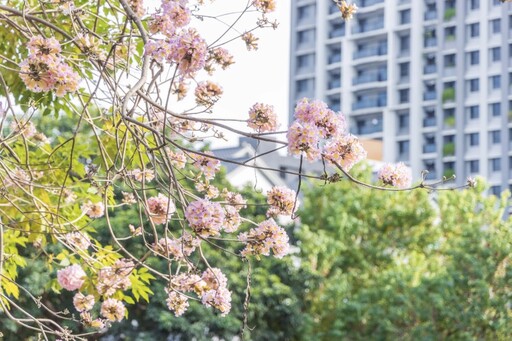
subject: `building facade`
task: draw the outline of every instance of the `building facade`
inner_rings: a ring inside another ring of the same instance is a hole
[[[383,159],[388,162],[403,161],[410,165],[417,180],[422,170],[429,170],[428,179],[438,179],[456,174],[456,184],[463,185],[468,176],[482,175],[488,179],[493,194],[512,186],[512,4],[503,4],[498,0],[357,0],[358,12],[351,21],[344,22],[333,0],[292,0],[291,31],[290,107],[292,112],[296,102],[303,97],[322,99],[333,109],[342,111],[349,119],[351,132],[362,138],[382,140],[384,146]]]

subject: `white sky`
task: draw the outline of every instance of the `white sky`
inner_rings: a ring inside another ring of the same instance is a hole
[[[226,117],[240,119],[246,119],[248,115],[248,110],[254,103],[259,102],[273,105],[278,113],[281,128],[286,128],[288,120],[289,53],[290,37],[290,0],[276,0],[276,11],[267,15],[269,19],[278,21],[280,26],[275,30],[270,28],[260,29],[255,32],[256,37],[260,38],[258,50],[248,51],[244,42],[238,39],[225,46],[234,57],[235,63],[226,70],[221,70],[215,73],[212,79],[222,85],[225,94],[215,106],[213,117]],[[216,0],[210,7],[206,7],[201,13],[227,13],[245,8],[246,0]],[[210,20],[198,25],[207,40],[212,42],[206,33],[211,33],[216,37],[223,31],[225,26]],[[256,17],[255,13],[244,17],[237,28],[242,32],[255,26]],[[214,146],[225,145],[237,145],[234,135],[228,135],[228,142],[213,143]],[[224,16],[226,22],[232,22],[237,16]]]
[[[222,97],[215,105],[214,112],[210,117],[222,118],[247,119],[250,106],[257,102],[273,105],[279,116],[280,127],[286,130],[288,119],[288,100],[290,25],[290,0],[276,0],[276,11],[268,14],[268,18],[280,22],[276,31],[271,28],[259,29],[253,33],[259,38],[258,50],[248,51],[245,44],[241,39],[237,39],[224,46],[234,57],[235,63],[226,70],[219,69],[212,77],[201,76],[197,78],[209,79],[223,86],[224,93]],[[212,4],[203,6],[198,14],[211,16],[233,12],[238,12],[244,8],[248,0],[215,0]],[[197,27],[201,35],[210,43],[225,31],[226,25],[216,20],[205,18],[203,22],[197,21],[192,22],[190,26]],[[235,28],[242,33],[256,26],[257,13],[251,13],[244,16]],[[234,135],[226,135],[229,141],[212,141],[213,147],[238,145]],[[237,17],[237,13],[220,17],[227,23],[232,23]],[[160,0],[146,0],[146,5],[151,8],[159,6]],[[224,37],[224,41],[239,34],[234,31]],[[249,131],[245,124],[236,127]],[[190,92],[194,89],[191,83]]]

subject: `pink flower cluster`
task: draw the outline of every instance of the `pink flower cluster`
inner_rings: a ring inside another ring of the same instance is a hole
[[[205,65],[208,48],[205,40],[199,35],[195,29],[190,28],[181,31],[171,38],[167,40],[155,41],[150,41],[145,45],[146,54],[150,55],[156,60],[161,62],[165,59],[166,61],[177,65],[181,77],[187,77],[202,69]]]
[[[153,170],[151,169],[146,169],[142,170],[138,168],[131,171],[129,171],[127,175],[134,178],[136,181],[141,182],[145,181],[146,182],[150,182],[155,178],[155,174]]]
[[[54,38],[45,38],[41,36],[33,36],[28,43],[29,54],[28,58],[22,61],[20,65],[20,77],[28,88],[35,92],[46,92],[51,90],[55,90],[57,96],[62,97],[68,92],[74,92],[78,89],[78,85],[80,81],[79,75],[66,63],[60,54],[61,50],[59,42]]]
[[[186,209],[185,216],[190,226],[194,231],[194,232],[203,237],[215,236],[219,235],[224,223],[225,217],[225,213],[222,207],[219,203],[210,201],[205,199],[200,199],[189,204]]]
[[[57,271],[57,279],[60,286],[65,289],[69,291],[80,289],[84,282],[87,275],[80,265],[75,264],[62,269]]]
[[[238,229],[241,224],[241,218],[239,213],[236,207],[232,206],[225,206],[224,209],[225,213],[224,224],[224,231],[228,233],[230,233],[234,232]]]
[[[95,300],[93,295],[88,295],[86,296],[79,292],[77,293],[76,293],[73,299],[73,304],[76,310],[80,312],[88,311],[92,310],[93,306],[94,306]]]
[[[293,214],[293,209],[295,204],[296,192],[292,190],[282,186],[274,186],[271,190],[267,192],[267,202],[270,206],[267,212],[267,216],[288,215]]]
[[[241,194],[235,192],[231,192],[224,188],[222,192],[222,197],[227,201],[228,205],[232,206],[238,211],[247,207],[246,203],[248,202],[243,198]]]
[[[174,202],[168,197],[160,193],[158,196],[149,198],[147,201],[147,205],[150,217],[149,217],[151,221],[155,224],[164,224],[171,219],[172,215],[176,210]]]
[[[168,257],[172,256],[174,259],[178,260],[182,259],[191,255],[200,244],[200,239],[196,238],[189,233],[185,232],[180,238],[175,239],[165,238],[161,238],[158,243],[154,245],[153,249],[159,254],[164,255]]]
[[[118,300],[113,298],[109,298],[102,303],[100,312],[102,316],[108,320],[113,322],[120,321],[125,317],[126,309],[122,302]]]
[[[412,180],[412,176],[411,169],[401,162],[397,164],[386,164],[380,169],[378,173],[378,177],[384,184],[399,188],[406,188],[411,186]]]
[[[176,30],[187,25],[190,21],[190,11],[187,6],[188,0],[162,0],[161,12],[152,15],[149,24],[149,29],[152,34],[161,33],[170,38],[176,34]]]
[[[206,179],[210,180],[214,178],[216,173],[220,170],[220,161],[214,158],[212,158],[202,155],[196,155],[193,157],[194,161],[193,166],[200,170]],[[213,153],[207,150],[204,154],[213,156]]]
[[[254,0],[253,3],[253,4],[256,8],[264,13],[274,12],[276,6],[275,1],[276,0]]]
[[[277,121],[277,116],[272,105],[268,105],[260,103],[256,103],[250,108],[249,113],[248,126],[258,132],[271,132],[276,131],[278,126]]]
[[[197,86],[195,90],[195,97],[197,105],[207,106],[211,106],[217,102],[220,98],[223,93],[222,87],[217,84],[210,81],[203,81],[205,82],[200,82]]]
[[[219,65],[224,70],[234,63],[233,56],[225,49],[221,47],[210,50],[206,63],[205,69],[210,75],[215,71],[214,64]]]
[[[255,255],[270,255],[271,249],[275,258],[282,258],[288,253],[289,245],[288,243],[289,239],[284,229],[276,224],[277,223],[271,218],[260,223],[257,227],[252,229],[247,233],[241,233],[238,239],[247,245],[241,252],[242,256]]]
[[[94,204],[90,201],[84,204],[83,204],[81,208],[84,213],[91,218],[99,218],[103,216],[105,212],[105,208],[103,202],[94,203]]]
[[[171,291],[168,293],[168,297],[166,300],[167,306],[169,310],[174,311],[175,315],[175,316],[180,317],[179,316],[183,315],[188,308],[189,306],[188,299],[186,296],[175,291]]]
[[[217,309],[225,316],[231,310],[231,293],[227,288],[227,277],[217,268],[209,268],[200,276],[188,273],[183,273],[172,278],[170,284],[168,291],[168,296],[167,303],[170,310],[175,312],[176,317],[182,315],[188,307],[188,298],[181,293],[194,291],[201,299],[201,301],[204,305],[211,306]]]
[[[356,163],[366,158],[367,153],[355,135],[347,134],[349,135],[340,136],[332,140],[325,146],[324,153],[326,160],[331,163],[340,165],[345,171],[349,171]]]
[[[111,296],[118,290],[125,290],[131,286],[131,282],[129,278],[131,273],[134,268],[133,262],[125,259],[119,259],[112,266],[103,268],[98,271],[98,277],[96,287],[98,293],[107,297]]]
[[[187,159],[184,153],[180,151],[175,152],[170,150],[167,153],[168,156],[172,165],[178,169],[182,169],[186,166],[187,160]]]
[[[289,144],[288,147],[289,153],[296,156],[303,155],[310,161],[316,161],[322,156],[322,141],[338,137],[346,133],[346,124],[344,116],[340,113],[338,114],[328,108],[324,102],[318,101],[310,101],[305,98],[299,101],[295,109],[295,121],[290,128],[287,136]]]
[[[77,231],[78,232],[71,232],[65,235],[66,242],[75,248],[84,251],[88,249],[88,248],[91,244],[89,237],[85,233]]]

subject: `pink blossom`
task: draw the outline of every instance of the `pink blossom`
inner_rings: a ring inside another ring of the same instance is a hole
[[[295,204],[296,192],[292,190],[282,186],[274,186],[267,194],[267,202],[270,206],[267,212],[267,216],[286,215],[291,215]]]
[[[210,81],[205,81],[199,83],[196,88],[195,92],[196,104],[206,106],[211,106],[217,102],[220,98],[223,93],[222,87],[217,84]]]
[[[291,155],[305,155],[306,159],[310,161],[315,161],[319,159],[321,154],[318,146],[320,137],[319,131],[317,127],[310,123],[306,122],[302,123],[295,121],[289,129],[287,136],[288,142],[288,150]]]
[[[105,211],[105,208],[103,202],[93,203],[89,201],[88,203],[82,205],[82,211],[91,218],[99,218],[103,216]]]
[[[85,233],[77,231],[78,232],[71,232],[65,235],[65,240],[66,238],[67,243],[79,250],[81,250],[85,251],[91,244],[89,237]]]
[[[247,207],[246,203],[248,202],[243,198],[241,194],[233,192],[228,191],[227,189],[223,189],[222,193],[222,197],[226,200],[229,205],[235,207],[236,210],[239,211],[242,209]]]
[[[214,158],[209,157],[202,155],[196,155],[193,157],[194,161],[193,166],[197,168],[201,172],[202,172],[206,179],[210,180],[214,178],[216,173],[220,170],[220,161]],[[204,154],[213,156],[213,153],[207,150]]]
[[[256,8],[264,13],[274,12],[276,6],[275,1],[276,0],[254,0],[253,3],[253,4]]]
[[[412,182],[412,178],[411,169],[401,162],[395,165],[393,164],[386,164],[380,169],[378,173],[378,177],[384,184],[399,188],[405,188],[410,187]]]
[[[60,286],[69,291],[78,290],[83,284],[87,275],[81,267],[80,265],[75,264],[62,269],[57,271],[57,279]]]
[[[231,293],[228,289],[224,287],[217,288],[219,289],[205,291],[202,295],[201,300],[204,305],[208,305],[213,307],[219,310],[222,314],[223,317],[230,312],[231,308]]]
[[[221,66],[223,70],[227,69],[231,65],[234,63],[233,56],[225,49],[220,47],[210,50],[206,63],[205,70],[211,74],[214,70],[215,72],[214,64],[217,64]]]
[[[360,142],[355,136],[348,134],[350,135],[340,136],[328,143],[324,149],[324,155],[327,161],[331,162],[331,163],[340,165],[345,171],[349,171],[355,164],[364,159],[365,159],[367,154]]]
[[[191,227],[194,231],[201,236],[206,237],[219,235],[224,223],[225,216],[224,211],[219,203],[208,201],[210,200],[202,199],[190,203],[186,209],[185,216]]]
[[[171,219],[172,215],[176,210],[174,202],[168,197],[160,193],[158,196],[149,198],[147,201],[147,205],[150,216],[150,220],[155,224],[164,224]]]
[[[226,232],[231,233],[236,231],[239,227],[241,223],[241,218],[239,213],[237,209],[233,206],[224,206],[225,213],[224,230]]]
[[[294,115],[297,120],[302,123],[310,123],[315,125],[319,129],[319,133],[322,138],[329,138],[344,133],[346,129],[346,124],[344,116],[341,114],[337,114],[328,108],[326,103],[316,100],[311,101],[307,98],[303,98],[297,103]]]
[[[176,29],[187,25],[190,21],[190,11],[187,6],[187,1],[182,0],[178,1],[172,0],[163,0],[161,8],[162,12],[152,15],[149,25],[149,29],[151,33],[161,33],[170,38],[175,35]]]
[[[274,220],[271,218],[260,223],[257,227],[252,229],[247,233],[243,233],[239,235],[239,240],[246,243],[246,248],[240,253],[244,256],[253,255],[269,255],[271,250],[276,258],[281,258],[288,253],[289,245],[288,243],[289,239],[284,229],[276,224]]]
[[[175,239],[165,238],[161,238],[155,246],[154,244],[154,250],[158,253],[167,257],[172,256],[177,260],[182,259],[191,255],[200,244],[200,239],[193,237],[189,232],[185,232],[180,238]]]
[[[134,268],[134,262],[124,259],[118,259],[113,265],[109,267],[105,267],[101,268],[98,272],[98,278],[96,286],[97,291],[102,295],[107,296],[111,296],[118,290],[125,290],[131,286],[130,275]]]
[[[196,30],[192,28],[182,31],[171,39],[171,53],[168,60],[176,63],[182,76],[187,76],[203,68],[205,65],[207,49],[207,45],[204,39],[200,37]]]
[[[186,296],[179,293],[175,291],[170,291],[166,300],[167,306],[169,310],[174,311],[175,315],[175,316],[179,317],[180,316],[186,311],[189,306],[188,299]]]
[[[213,289],[215,290],[222,287],[226,287],[228,284],[228,280],[226,276],[222,272],[219,268],[210,268],[206,269],[201,276],[201,278],[205,283],[207,289]]]
[[[93,308],[95,302],[94,297],[93,295],[88,295],[86,296],[79,292],[77,293],[76,293],[73,299],[73,304],[76,310],[80,312],[89,311]]]
[[[167,153],[171,163],[174,166],[178,169],[183,169],[187,163],[187,159],[184,153],[180,151],[176,152],[169,150]]]
[[[115,321],[119,321],[123,320],[126,310],[126,309],[122,302],[116,299],[110,298],[102,303],[100,312],[102,316],[108,320],[113,322]]]
[[[251,107],[249,111],[249,115],[248,126],[256,131],[261,132],[270,131],[268,132],[276,131],[277,127],[277,116],[272,105],[268,105],[260,103],[256,103]]]

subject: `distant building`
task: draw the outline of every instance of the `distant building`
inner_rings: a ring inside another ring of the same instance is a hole
[[[467,176],[482,175],[491,183],[491,193],[496,194],[510,186],[512,177],[512,4],[503,4],[498,0],[347,0],[357,4],[360,10],[350,22],[342,21],[339,11],[332,0],[293,0],[291,4],[291,45],[290,112],[299,98],[307,97],[325,100],[331,108],[342,111],[349,119],[352,132],[360,137],[383,141],[383,160],[387,162],[404,161],[410,165],[416,180],[424,168],[430,172],[426,179],[437,179],[455,174],[459,185],[463,184]]]
[[[256,189],[265,193],[274,186],[286,186],[292,189],[297,190],[299,178],[295,173],[299,174],[300,168],[300,160],[296,157],[285,155],[275,152],[266,154],[264,153],[276,149],[277,145],[266,142],[259,142],[256,140],[242,137],[239,141],[239,146],[233,147],[223,148],[212,150],[216,157],[232,160],[234,162],[222,162],[226,168],[228,181],[233,185],[239,188],[243,187],[248,184],[252,186]],[[363,140],[362,143],[368,153],[368,161],[370,165],[376,172],[382,164],[382,142],[375,140]],[[324,169],[323,163],[319,161],[312,163],[304,160],[302,167],[302,173],[319,175],[323,173]],[[333,168],[328,168],[328,174],[333,174]],[[257,155],[263,155],[256,158]]]

